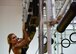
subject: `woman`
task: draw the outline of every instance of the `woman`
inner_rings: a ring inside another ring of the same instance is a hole
[[[26,54],[26,52],[29,46],[29,44],[33,38],[36,30],[36,27],[32,26],[29,28],[33,27],[35,30],[30,32],[30,34],[27,30],[26,25],[24,21],[23,22],[23,30],[22,28],[23,34],[23,38],[19,39],[21,38],[17,38],[17,37],[14,33],[10,33],[7,38],[9,46],[9,54],[10,54],[11,49],[12,50],[14,54]],[[32,35],[31,36],[31,34],[32,34]]]

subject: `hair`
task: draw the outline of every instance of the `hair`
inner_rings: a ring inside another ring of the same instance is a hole
[[[10,33],[7,38],[7,39],[9,46],[9,54],[10,54],[12,46],[11,42],[10,44],[11,38],[14,33]]]

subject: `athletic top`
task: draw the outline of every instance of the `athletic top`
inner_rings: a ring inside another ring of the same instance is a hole
[[[28,48],[22,48],[21,50],[21,54],[26,54],[26,52]]]

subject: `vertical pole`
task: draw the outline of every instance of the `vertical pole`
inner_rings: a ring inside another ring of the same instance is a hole
[[[53,17],[55,20],[56,16],[56,11],[55,4],[55,0],[52,0],[53,8],[52,6],[53,12]]]
[[[49,23],[47,25],[47,48],[48,54],[52,54],[52,50],[50,49],[52,49],[51,44],[51,36],[52,38],[51,33],[51,27],[53,26],[49,26]],[[52,15],[52,0],[46,0],[46,8],[47,12],[46,10],[47,16],[47,21],[49,22],[50,18],[51,20],[53,16]]]
[[[39,32],[39,54],[44,54],[43,47],[43,21],[42,8],[42,1],[44,0],[39,0],[39,12],[40,16],[39,14],[40,19]]]
[[[61,54],[63,54],[63,47],[61,45]],[[63,39],[62,34],[61,32],[61,41]]]

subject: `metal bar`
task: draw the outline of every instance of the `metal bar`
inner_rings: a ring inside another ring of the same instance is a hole
[[[65,12],[65,11],[67,7],[70,2],[70,0],[66,0],[63,6],[59,12],[57,16],[57,17],[60,16],[62,17]]]
[[[53,12],[53,18],[56,18],[56,11],[55,4],[55,0],[52,0],[52,2],[53,8],[52,6]]]
[[[43,49],[43,21],[42,8],[42,1],[44,0],[39,0],[39,12],[40,16],[39,14],[40,19],[39,32],[39,54],[44,54]]]
[[[61,45],[61,54],[63,54],[63,47]],[[61,34],[61,41],[63,39],[62,32]]]
[[[49,26],[49,23],[47,23],[47,48],[48,54],[52,54],[52,50],[51,43],[51,36],[52,38],[51,33],[51,27],[53,26]],[[52,12],[53,14],[52,9],[52,0],[46,0],[46,8],[47,18],[47,22],[51,21],[49,20],[53,18]]]

